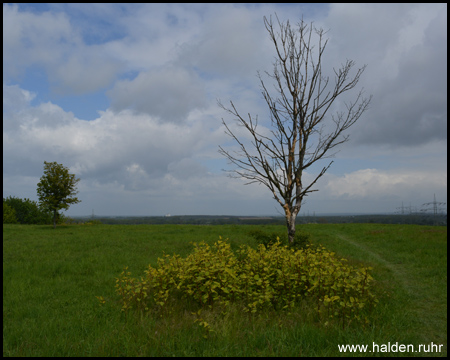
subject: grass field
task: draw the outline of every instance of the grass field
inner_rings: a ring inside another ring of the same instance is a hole
[[[247,233],[256,226],[248,225],[196,226],[192,225],[127,225],[61,226],[54,230],[51,226],[3,225],[3,356],[447,356],[447,228],[409,225],[352,224],[342,225],[312,224],[300,227],[311,234],[311,239],[355,263],[374,267],[372,274],[376,281],[376,291],[379,296],[379,305],[373,313],[370,325],[363,327],[353,324],[345,329],[333,323],[329,325],[316,321],[307,306],[300,306],[289,313],[269,311],[253,317],[232,310],[224,317],[212,311],[203,314],[213,330],[205,339],[205,330],[196,324],[190,309],[179,307],[162,317],[121,312],[115,293],[115,279],[126,265],[135,277],[140,277],[149,263],[156,267],[157,258],[164,253],[186,255],[194,249],[190,243],[204,241],[212,245],[221,236],[229,239],[233,249],[242,244],[257,245]],[[417,352],[381,352],[387,344],[414,345]],[[368,345],[368,352],[339,352],[338,345]],[[281,226],[257,226],[268,231],[284,231]],[[111,300],[101,307],[95,296],[101,296]],[[431,343],[442,346],[440,351],[426,351]],[[380,352],[371,352],[373,342],[379,346]],[[421,352],[418,345],[425,345]]]

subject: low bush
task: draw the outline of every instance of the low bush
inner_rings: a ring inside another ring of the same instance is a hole
[[[81,225],[100,225],[103,223],[99,220],[94,219],[90,220],[78,223]]]
[[[256,240],[258,244],[262,244],[267,247],[279,241],[282,245],[286,245],[290,248],[297,250],[298,249],[304,249],[307,247],[312,245],[310,241],[310,234],[303,232],[299,232],[299,231],[295,234],[294,243],[289,243],[287,232],[279,233],[275,232],[267,233],[258,229],[250,231],[249,234],[251,236]]]
[[[120,296],[123,311],[135,308],[143,310],[164,309],[168,306],[169,300],[182,301],[190,300],[202,307],[221,306],[225,308],[232,302],[238,304],[244,312],[255,313],[265,308],[281,310],[293,307],[303,301],[309,301],[321,319],[337,318],[344,325],[353,320],[368,322],[365,310],[375,306],[378,301],[371,291],[371,283],[373,279],[369,273],[370,268],[348,266],[345,259],[340,259],[323,247],[310,248],[295,251],[277,241],[268,247],[261,244],[256,250],[248,246],[243,246],[234,254],[228,242],[220,240],[212,247],[204,243],[194,244],[194,252],[183,259],[178,255],[160,257],[156,268],[149,266],[140,280],[131,277],[131,273],[125,269],[116,280],[116,291]],[[97,297],[104,304],[103,297]]]

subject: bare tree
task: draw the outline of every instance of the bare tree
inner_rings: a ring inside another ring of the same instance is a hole
[[[274,198],[284,209],[289,240],[293,244],[295,237],[295,222],[304,198],[307,194],[319,190],[311,189],[319,178],[326,172],[333,162],[324,167],[311,183],[305,185],[302,181],[304,171],[317,161],[335,155],[329,151],[347,141],[349,136],[342,133],[353,125],[368,108],[371,98],[364,98],[362,89],[353,102],[345,103],[346,110],[336,112],[326,117],[328,111],[339,96],[355,87],[366,67],[359,68],[354,76],[349,75],[355,63],[349,59],[338,69],[333,69],[335,75],[334,84],[330,84],[330,77],[322,75],[322,57],[328,41],[324,39],[325,32],[305,23],[302,19],[295,29],[291,27],[289,21],[283,23],[277,18],[279,31],[275,32],[272,20],[264,17],[264,23],[276,50],[273,73],[266,73],[274,82],[276,96],[272,96],[258,71],[263,96],[269,108],[271,124],[271,130],[258,130],[258,118],[248,114],[248,118],[242,117],[232,102],[230,107],[226,107],[218,100],[218,105],[234,117],[237,124],[245,128],[251,136],[251,145],[240,140],[223,119],[226,132],[239,146],[239,151],[229,151],[219,146],[219,152],[238,168],[230,171],[232,177],[249,179],[248,184],[257,182],[265,185],[272,193]],[[314,31],[318,47],[314,53],[313,38]]]

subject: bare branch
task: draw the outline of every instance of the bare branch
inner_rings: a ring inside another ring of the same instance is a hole
[[[323,29],[317,29],[301,20],[294,29],[289,22],[282,23],[275,14],[278,31],[275,31],[272,19],[264,17],[264,25],[275,48],[275,59],[272,72],[264,72],[273,82],[274,96],[258,71],[262,94],[269,110],[271,129],[258,129],[258,119],[248,114],[247,118],[242,117],[232,102],[228,108],[218,101],[219,106],[234,118],[237,125],[246,129],[251,139],[249,144],[240,140],[223,119],[225,133],[231,137],[238,146],[238,151],[229,151],[220,146],[218,151],[237,167],[230,171],[231,176],[247,179],[249,183],[260,183],[268,187],[285,212],[290,238],[295,229],[295,218],[300,209],[304,196],[317,190],[312,188],[331,166],[332,162],[321,170],[311,183],[306,185],[302,183],[303,171],[319,160],[333,156],[332,150],[349,139],[349,135],[344,134],[362,115],[368,108],[372,97],[364,98],[362,89],[358,94],[355,101],[345,104],[346,110],[330,114],[330,109],[340,95],[355,88],[366,66],[357,69],[355,74],[351,76],[355,64],[353,60],[348,60],[338,68],[334,70],[334,84],[332,85],[329,77],[322,74],[322,58],[328,42],[324,37],[326,33]]]

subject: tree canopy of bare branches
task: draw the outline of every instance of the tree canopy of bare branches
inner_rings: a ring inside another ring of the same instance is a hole
[[[275,91],[270,92],[258,71],[264,99],[269,109],[271,124],[270,131],[258,129],[258,118],[250,115],[242,117],[231,100],[228,108],[219,101],[219,106],[232,115],[237,123],[249,132],[252,144],[246,144],[238,138],[229,125],[222,119],[227,134],[237,143],[239,150],[230,152],[219,145],[219,152],[237,167],[230,171],[232,177],[240,177],[248,180],[248,184],[256,182],[263,184],[270,190],[274,198],[284,210],[288,232],[289,241],[293,243],[295,236],[295,221],[301,207],[303,198],[309,193],[316,191],[313,186],[331,165],[332,161],[321,170],[310,183],[304,184],[302,180],[303,172],[316,162],[334,155],[334,148],[348,140],[349,136],[343,133],[354,124],[368,108],[371,98],[365,98],[361,89],[353,102],[345,103],[345,111],[329,112],[339,95],[355,88],[366,67],[365,65],[358,69],[351,75],[355,62],[348,60],[334,71],[334,82],[322,73],[322,58],[328,42],[323,29],[317,29],[301,20],[296,27],[291,27],[289,21],[282,23],[276,16],[277,32],[271,19],[264,18],[264,23],[276,51],[272,73],[264,72],[273,83]]]

